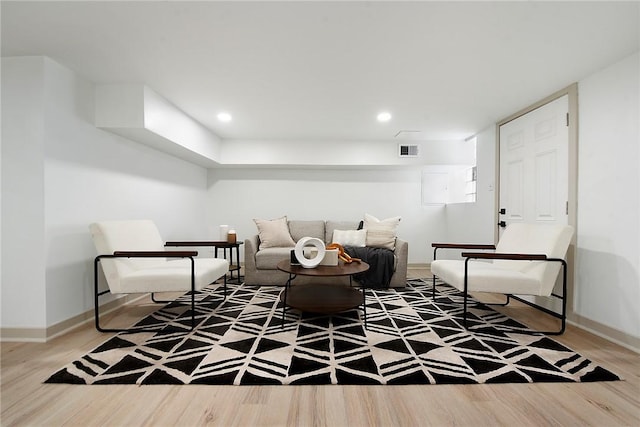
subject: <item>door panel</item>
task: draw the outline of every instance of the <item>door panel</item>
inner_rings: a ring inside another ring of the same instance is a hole
[[[557,200],[557,170],[556,151],[542,153],[536,156],[535,163],[536,184],[535,185],[535,220],[539,222],[554,222],[558,219],[556,206]]]
[[[508,201],[504,206],[508,207],[506,211],[506,217],[508,222],[522,222],[524,219],[524,201],[523,197],[524,173],[524,162],[521,160],[510,162],[507,166],[507,179],[505,185],[506,188],[504,192]]]

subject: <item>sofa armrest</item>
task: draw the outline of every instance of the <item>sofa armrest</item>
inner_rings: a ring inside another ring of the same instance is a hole
[[[408,242],[399,238],[396,238],[396,242],[395,249],[394,253],[397,259],[397,264],[396,269],[391,279],[390,287],[405,287],[407,278],[408,258]]]
[[[258,235],[254,235],[245,239],[244,244],[244,257],[245,267],[255,270],[256,266],[256,260],[255,256],[259,249],[259,240]]]

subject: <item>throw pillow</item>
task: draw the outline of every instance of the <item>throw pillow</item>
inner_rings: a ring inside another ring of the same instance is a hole
[[[279,218],[270,220],[254,219],[255,222],[258,229],[260,243],[259,248],[260,250],[272,247],[294,247],[295,243],[290,234],[287,222],[287,217],[286,216]]]
[[[366,243],[366,230],[334,230],[332,242],[337,243],[343,246],[365,247]]]
[[[370,247],[385,248],[393,250],[395,249],[395,244],[397,228],[401,219],[399,216],[380,220],[372,215],[365,213],[364,220],[364,229],[367,230],[366,246]]]

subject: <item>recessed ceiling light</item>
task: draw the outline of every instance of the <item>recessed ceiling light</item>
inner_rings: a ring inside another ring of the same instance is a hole
[[[391,118],[391,114],[388,112],[380,112],[377,116],[377,120],[381,122],[386,122],[390,120]]]
[[[217,115],[217,119],[222,122],[229,122],[232,120],[232,116],[228,113],[224,112],[222,112]]]

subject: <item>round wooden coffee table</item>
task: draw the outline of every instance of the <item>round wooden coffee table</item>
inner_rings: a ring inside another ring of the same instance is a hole
[[[362,306],[364,323],[366,329],[366,292],[364,288],[352,286],[352,275],[365,272],[370,268],[366,262],[354,262],[347,264],[340,260],[338,266],[318,266],[314,268],[307,268],[297,265],[291,265],[290,260],[283,260],[277,264],[277,269],[290,274],[280,298],[283,303],[282,323],[284,326],[285,313],[288,306],[306,312],[329,314],[347,311]],[[351,286],[332,284],[328,279],[326,283],[310,284],[292,286],[292,282],[297,275],[327,278],[342,276],[349,276]]]

